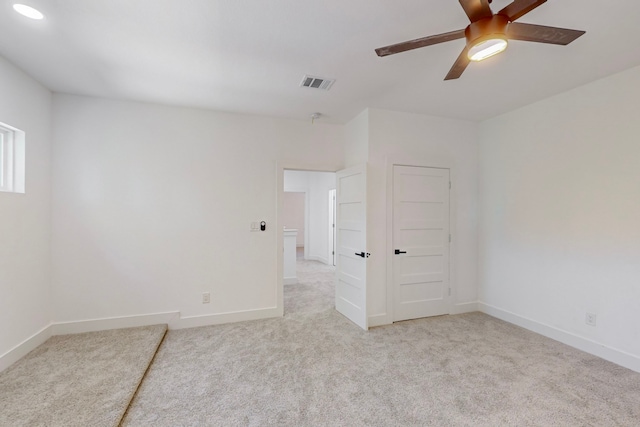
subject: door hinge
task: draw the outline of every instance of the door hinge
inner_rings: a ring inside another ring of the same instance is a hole
[[[332,255],[335,255],[335,251],[332,251]]]

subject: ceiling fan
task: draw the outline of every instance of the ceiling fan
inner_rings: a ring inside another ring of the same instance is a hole
[[[515,0],[494,15],[490,7],[491,0],[458,0],[471,22],[465,29],[450,32],[421,38],[379,48],[374,51],[381,57],[462,38],[466,38],[466,45],[445,78],[447,80],[459,78],[471,61],[480,61],[505,50],[509,40],[517,40],[562,45],[567,45],[585,33],[585,31],[567,29],[515,22],[519,18],[546,2],[548,0]]]

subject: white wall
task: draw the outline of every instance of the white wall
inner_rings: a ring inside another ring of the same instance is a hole
[[[310,175],[308,171],[296,170],[285,170],[284,173],[284,188],[283,186],[285,192],[304,192],[308,191],[309,187],[309,177]]]
[[[26,194],[0,192],[0,323],[0,370],[5,367],[3,355],[48,326],[50,322],[50,205],[51,194],[50,177],[50,145],[51,95],[49,91],[0,56],[0,121],[24,131],[26,135]]]
[[[349,167],[361,164],[367,163],[369,150],[369,110],[365,110],[345,125],[345,147],[344,152],[345,166]]]
[[[640,196],[640,68],[635,68],[484,122],[481,127],[480,159],[479,260],[480,299],[491,312],[565,341],[573,341],[588,350],[640,370]],[[597,314],[597,327],[585,325],[585,312]]]
[[[284,186],[285,194],[292,191],[297,192],[302,191],[306,192],[309,205],[306,210],[308,228],[306,232],[307,236],[305,247],[305,255],[307,259],[319,261],[327,264],[332,263],[329,227],[331,226],[329,219],[329,190],[336,188],[336,182],[335,173],[331,172],[299,171],[287,170],[284,173]]]
[[[173,311],[180,311],[182,316],[212,315],[227,312],[247,312],[277,307],[277,247],[276,204],[278,163],[320,163],[341,167],[343,154],[342,126],[220,113],[210,111],[64,95],[54,95],[53,216],[53,280],[55,321],[68,321]],[[249,232],[251,221],[267,221],[267,232]],[[201,292],[211,292],[211,304],[201,305]]]
[[[27,178],[25,195],[0,193],[0,323],[0,356],[47,328],[52,319],[59,322],[176,311],[187,317],[273,308],[277,305],[276,196],[279,164],[353,165],[369,161],[368,222],[368,262],[369,314],[380,321],[387,313],[387,172],[389,159],[413,159],[450,163],[453,172],[455,305],[461,306],[479,299],[485,311],[559,337],[575,337],[586,349],[640,370],[640,197],[640,121],[640,68],[636,68],[481,123],[478,174],[478,124],[374,109],[365,111],[345,126],[309,123],[67,95],[53,96],[53,154],[51,148],[51,93],[0,57],[0,121],[24,130],[27,136]],[[250,222],[267,220],[267,232],[249,232]],[[596,328],[584,324],[586,311],[598,314]],[[211,292],[212,304],[200,304],[201,292]],[[479,269],[479,292],[476,287],[476,265]]]
[[[304,247],[305,237],[305,203],[306,193],[302,192],[285,192],[283,202],[283,221],[286,229],[297,229],[296,240],[296,247]]]
[[[283,222],[286,228],[295,228],[299,231],[296,237],[296,247],[304,246],[307,253],[309,244],[304,243],[309,240],[305,232],[305,223],[309,222],[307,217],[308,208],[306,201],[308,197],[309,187],[309,173],[305,171],[284,170],[284,188],[283,211]],[[301,218],[297,217],[298,214],[290,211],[292,202],[291,198],[294,197],[302,193],[302,209]]]
[[[402,164],[410,165],[441,166],[450,167],[453,186],[451,204],[453,214],[451,228],[453,236],[451,277],[454,312],[474,310],[477,297],[477,182],[477,123],[374,109],[368,109],[368,129],[369,143],[368,152],[367,251],[372,254],[368,261],[367,275],[369,319],[372,325],[390,322],[387,273],[387,260],[394,255],[388,250],[387,215],[387,173],[388,161],[399,160]]]

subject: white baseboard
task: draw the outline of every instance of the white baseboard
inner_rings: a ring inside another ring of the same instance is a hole
[[[388,325],[392,324],[392,322],[388,317],[386,313],[382,314],[374,315],[368,317],[368,326],[370,327],[374,327]]]
[[[487,304],[482,302],[478,302],[478,310],[492,316],[524,328],[591,354],[637,372],[640,372],[640,357],[631,354],[618,349],[612,348],[588,339],[560,329],[553,327],[496,307]]]
[[[168,325],[170,329],[182,329],[205,326],[215,325],[245,321],[265,319],[269,318],[282,317],[282,311],[274,307],[270,308],[233,312],[187,317],[183,317],[176,319]]]
[[[306,258],[306,260],[315,261],[317,261],[327,265],[330,265],[328,259],[320,256],[311,256],[311,255]]]
[[[298,280],[297,277],[287,277],[283,279],[284,286],[285,285],[293,285],[298,284]]]
[[[56,322],[51,325],[53,335],[60,335],[73,334],[123,328],[146,326],[158,324],[169,324],[179,317],[179,312],[168,312],[164,313],[158,313],[142,315],[127,316],[66,322]]]
[[[0,356],[0,372],[2,372],[14,363],[42,344],[52,336],[52,330],[51,325],[48,325],[7,352]]]
[[[188,317],[181,317],[179,312],[170,312],[108,318],[54,323],[49,326],[49,336],[81,333],[124,328],[145,326],[159,324],[168,324],[170,329],[178,329],[244,321],[270,318],[282,316],[282,311],[275,308],[271,308]]]
[[[479,311],[478,310],[478,303],[476,302],[468,302],[470,303],[466,303],[456,304],[451,307],[451,309],[450,314],[453,315]]]

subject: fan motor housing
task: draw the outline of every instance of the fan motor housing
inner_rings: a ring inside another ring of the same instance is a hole
[[[510,21],[507,17],[500,15],[493,15],[492,17],[484,19],[471,23],[465,30],[465,35],[468,46],[473,46],[485,40],[499,38],[506,39],[506,33],[507,27]]]

